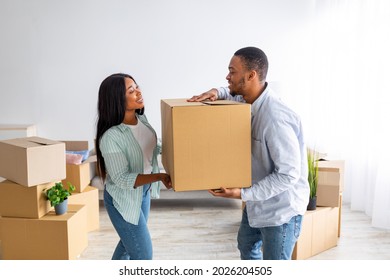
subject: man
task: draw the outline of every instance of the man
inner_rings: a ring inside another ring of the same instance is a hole
[[[242,219],[237,238],[241,260],[256,259],[279,260],[291,259],[292,252],[300,233],[302,218],[308,204],[309,192],[307,162],[307,156],[300,117],[277,98],[273,94],[266,80],[268,68],[268,59],[263,51],[254,47],[247,47],[236,51],[230,61],[228,74],[226,78],[229,84],[227,88],[215,88],[189,99],[190,102],[195,101],[223,99],[230,99],[251,104],[251,120],[252,186],[248,188],[238,188],[214,190],[209,191],[213,196],[242,199],[245,203]]]

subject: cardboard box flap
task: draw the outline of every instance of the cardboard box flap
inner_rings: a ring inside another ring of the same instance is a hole
[[[8,144],[18,146],[24,148],[28,148],[44,146],[49,145],[58,144],[59,142],[51,140],[38,137],[28,137],[26,138],[19,138],[4,140],[3,142],[7,143]]]
[[[165,103],[171,107],[181,107],[200,106],[204,106],[206,105],[200,102],[188,102],[187,99],[179,98],[181,99],[164,99],[160,101],[163,103]]]
[[[320,167],[319,165],[318,169],[319,173],[320,171],[331,172],[336,172],[341,173],[341,172],[340,168],[334,167]]]
[[[60,141],[65,143],[66,151],[82,151],[87,150],[89,149],[89,145],[88,141],[64,141],[62,140]]]
[[[45,139],[39,140],[30,139],[32,140],[28,140],[28,142],[33,143],[40,145],[49,145],[56,144],[56,142],[49,140]]]
[[[86,163],[90,163],[98,161],[97,160],[97,156],[95,155],[90,156],[89,158],[82,162],[83,164]]]
[[[216,101],[205,100],[201,102],[188,102],[187,99],[180,98],[178,99],[166,99],[160,100],[163,102],[167,104],[171,107],[184,107],[199,106],[218,105],[241,105],[246,103],[243,103],[231,100],[214,100]]]
[[[209,105],[239,105],[244,103],[234,101],[232,100],[220,100],[210,101],[204,100],[206,101],[202,101],[201,103]]]
[[[345,172],[344,171],[345,165],[345,161],[343,160],[321,160],[318,162],[318,166],[321,167],[328,167],[339,168],[341,173]]]

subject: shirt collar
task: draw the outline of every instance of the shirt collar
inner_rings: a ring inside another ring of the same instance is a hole
[[[127,131],[125,130],[130,129],[126,124],[122,123],[119,123],[121,124],[117,125],[117,128],[122,132]]]
[[[253,102],[251,106],[251,110],[252,116],[256,114],[260,109],[261,106],[266,98],[269,94],[269,87],[267,81],[265,84],[265,88],[264,90],[258,98]]]
[[[123,123],[121,123],[116,126],[121,132],[127,131],[125,130],[129,129],[131,128],[127,125]],[[145,124],[145,123],[141,117],[139,117],[141,116],[137,114],[136,116],[137,116],[138,121],[140,121]]]

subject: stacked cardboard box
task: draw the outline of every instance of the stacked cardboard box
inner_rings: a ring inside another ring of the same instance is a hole
[[[63,143],[38,137],[29,137],[25,138],[19,138],[4,140],[0,141],[0,176],[24,186],[29,187],[54,181],[64,178],[66,173],[65,166],[65,147]]]
[[[37,137],[27,137],[0,141],[0,175],[8,180],[0,182],[0,230],[2,255],[2,259],[75,259],[86,247],[88,242],[87,237],[87,227],[86,208],[82,205],[69,205],[69,213],[62,215],[56,215],[50,206],[43,191],[66,177],[65,154],[65,143]],[[54,248],[52,244],[57,244]]]
[[[343,160],[323,160],[319,162],[319,177],[317,193],[317,205],[322,206],[339,207],[341,203],[341,196],[344,189],[344,166],[345,164]]]
[[[66,152],[80,152],[88,151],[88,157],[79,164],[74,164],[66,163],[66,177],[62,181],[63,185],[67,186],[68,182],[75,186],[75,190],[69,198],[69,203],[74,204],[86,204],[88,221],[87,228],[88,232],[96,230],[99,228],[99,196],[98,189],[90,185],[91,181],[91,169],[96,162],[96,156],[89,156],[89,145],[88,141],[64,141]]]
[[[317,207],[315,210],[306,212],[303,219],[300,236],[293,252],[292,259],[305,259],[318,254],[333,247],[337,246],[338,236],[337,232],[338,224],[338,207]]]
[[[86,206],[87,216],[87,231],[90,232],[99,229],[100,225],[99,212],[99,196],[97,188],[91,186],[87,186],[81,193],[73,193],[68,199],[70,204],[81,204]]]
[[[305,259],[315,255],[333,247],[337,246],[338,237],[340,236],[340,232],[342,199],[342,194],[344,187],[344,160],[326,160],[324,161],[319,161],[319,166],[317,196],[317,209],[312,211],[307,211],[303,218],[301,233],[294,250],[292,259]]]
[[[90,177],[90,164],[96,161],[96,156],[88,157],[89,157],[85,159],[79,164],[74,164],[66,163],[66,177],[62,181],[65,186],[67,185],[67,182],[69,182],[75,186],[76,188],[75,192],[81,193],[90,183],[91,178]],[[65,144],[66,153],[75,153],[79,152],[80,154],[85,152],[89,153],[89,147],[88,141],[63,141]]]
[[[88,246],[88,239],[86,225],[87,214],[85,205],[68,205],[68,210],[66,214],[60,215],[56,215],[54,211],[51,211],[40,219],[15,218],[11,217],[2,217],[2,239],[3,259],[14,260],[58,260],[75,259]]]
[[[31,218],[38,219],[42,217],[48,213],[51,209],[50,203],[47,199],[45,193],[44,195],[44,190],[49,188],[55,184],[55,182],[46,183],[30,187],[26,187],[9,180],[6,180],[0,183],[0,215],[4,217],[12,217]]]
[[[318,200],[316,205],[322,206],[339,207],[338,226],[338,236],[340,237],[341,222],[342,200],[342,196],[344,188],[345,160],[323,160],[319,162],[319,178],[317,194]]]
[[[250,104],[241,103],[225,100],[220,100],[212,102],[188,102],[184,99],[165,99],[161,101],[162,137],[162,163],[166,172],[170,174],[172,180],[173,190],[178,191],[203,190],[224,187],[230,188],[239,187],[249,187],[251,183],[251,117]]]

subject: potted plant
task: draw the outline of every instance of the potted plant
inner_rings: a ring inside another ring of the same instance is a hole
[[[55,185],[48,189],[45,189],[44,191],[48,200],[50,201],[51,206],[53,206],[57,215],[61,215],[67,212],[67,204],[68,200],[67,199],[72,193],[75,189],[75,188],[72,184],[68,182],[68,189],[63,186],[62,182],[57,182],[59,183],[55,183]]]
[[[316,200],[317,196],[316,195],[318,183],[318,157],[319,153],[315,150],[307,149],[308,172],[308,180],[310,188],[310,193],[309,202],[307,208],[307,210],[315,210],[316,208]]]

